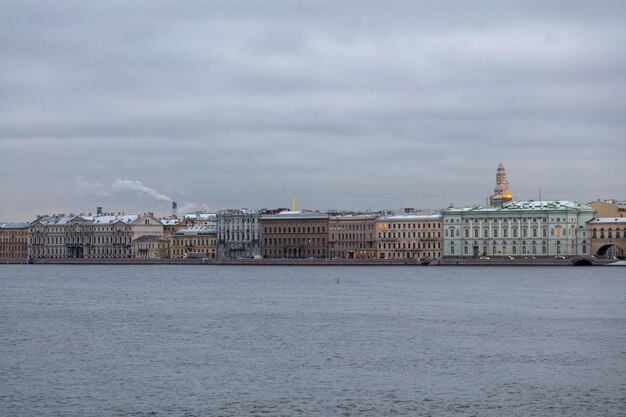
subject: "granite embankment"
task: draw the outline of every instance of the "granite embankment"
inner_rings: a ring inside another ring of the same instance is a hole
[[[40,259],[27,262],[23,260],[7,260],[0,263],[13,264],[55,264],[96,265],[100,264],[111,265],[204,265],[240,265],[261,266],[265,265],[314,266],[424,266],[418,260],[412,259],[216,259],[187,258],[183,259]],[[475,258],[449,258],[432,260],[427,266],[570,266],[575,264],[604,265],[616,261],[597,259],[589,257],[567,258],[545,258],[532,257],[496,258],[485,259]]]

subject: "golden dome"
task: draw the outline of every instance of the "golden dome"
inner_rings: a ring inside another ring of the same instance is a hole
[[[502,194],[502,200],[505,201],[511,201],[513,198],[512,194],[510,192],[506,191]]]

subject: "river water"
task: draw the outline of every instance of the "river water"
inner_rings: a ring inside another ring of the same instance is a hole
[[[7,416],[393,416],[626,416],[626,270],[618,267],[318,267],[220,266],[4,266],[0,266],[0,416]]]

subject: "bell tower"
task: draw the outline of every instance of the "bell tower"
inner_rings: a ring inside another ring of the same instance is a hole
[[[496,178],[496,185],[494,188],[494,192],[489,198],[490,206],[499,206],[505,203],[512,201],[513,197],[509,190],[509,185],[508,181],[506,177],[506,172],[504,167],[502,163],[500,163],[497,169]]]

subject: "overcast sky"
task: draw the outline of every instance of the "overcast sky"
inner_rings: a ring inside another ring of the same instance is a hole
[[[626,199],[626,1],[487,1],[321,1],[167,1],[3,0],[0,5],[0,221],[32,220],[39,213],[94,212],[97,205],[110,211],[170,213],[168,199],[175,199],[184,210],[235,207],[288,207],[294,194],[299,208],[330,209],[435,208],[481,204],[493,190],[498,163],[505,164],[513,195],[523,199],[552,199],[590,201],[598,197]]]

